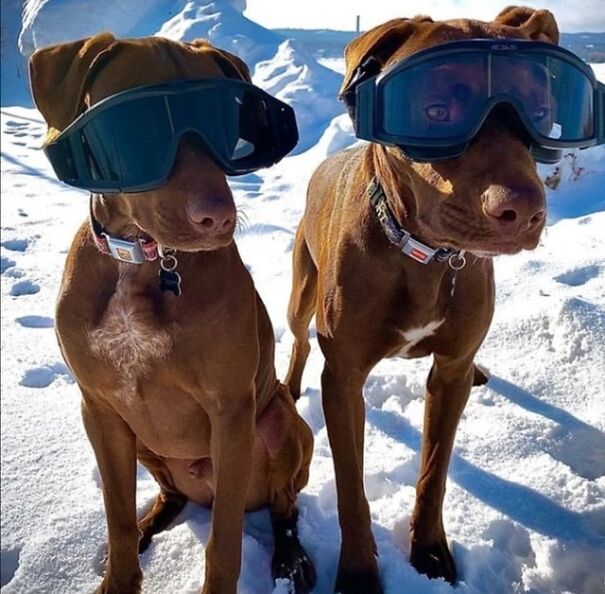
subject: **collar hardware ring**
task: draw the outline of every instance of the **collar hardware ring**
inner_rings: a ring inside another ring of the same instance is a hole
[[[458,253],[454,253],[449,257],[448,262],[449,267],[454,271],[458,271],[462,269],[466,266],[467,262],[464,250]]]
[[[163,246],[158,246],[158,252],[160,256],[160,265],[161,269],[167,272],[173,272],[177,268],[178,262],[176,255],[176,249]]]
[[[158,248],[158,252],[160,257],[159,285],[162,292],[169,291],[173,293],[177,296],[180,296],[182,292],[181,285],[181,276],[176,270],[178,263],[176,256],[176,249],[159,245]]]

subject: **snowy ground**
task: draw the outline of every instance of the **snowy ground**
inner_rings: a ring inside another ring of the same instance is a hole
[[[496,260],[498,304],[492,329],[477,359],[493,373],[488,385],[473,391],[458,433],[445,506],[446,528],[461,575],[459,594],[604,594],[605,587],[605,147],[568,155],[559,167],[540,168],[555,190],[549,190],[549,226],[537,251]],[[87,214],[87,195],[56,182],[40,148],[45,125],[33,108],[1,107],[2,178],[1,213],[2,374],[1,378],[2,594],[90,593],[100,581],[106,527],[98,473],[80,420],[79,393],[61,359],[53,331],[54,303],[70,238]],[[254,80],[298,106],[312,147],[271,169],[232,181],[238,207],[247,215],[248,225],[236,240],[274,322],[278,373],[284,377],[292,339],[284,321],[290,286],[290,258],[295,229],[300,219],[309,175],[325,156],[353,142],[348,116],[326,117],[343,109],[334,101],[339,80],[300,49],[241,19],[241,1],[181,2],[171,27],[213,33],[219,41],[275,53],[256,61]],[[386,594],[444,594],[455,592],[448,584],[420,576],[409,566],[407,524],[413,505],[422,424],[423,388],[430,360],[388,360],[376,367],[367,382],[366,481]],[[339,546],[332,463],[320,401],[321,354],[314,338],[298,408],[315,433],[315,452],[309,485],[301,497],[301,535],[318,567],[317,594],[331,593]],[[157,537],[142,559],[145,593],[198,593],[204,569],[203,550],[209,534],[210,513],[189,504],[173,527]],[[271,532],[266,512],[247,517],[240,594],[270,593]],[[31,40],[43,39],[46,17],[49,23],[77,1],[45,3],[30,0],[27,6],[49,10],[30,22]],[[139,473],[139,509],[150,504],[158,488],[142,468]],[[147,7],[159,7],[140,28],[165,25],[168,0],[154,0]],[[332,71],[343,72],[342,60],[322,61]],[[120,11],[129,3],[111,1],[102,10]],[[59,33],[75,36],[78,19]],[[596,73],[605,80],[605,68],[600,64]]]
[[[492,329],[478,359],[494,373],[488,386],[474,390],[459,430],[445,508],[445,523],[462,576],[457,592],[504,594],[513,592],[594,594],[602,592],[605,561],[605,273],[603,192],[605,151],[598,149],[582,157],[595,170],[574,183],[565,180],[550,199],[559,212],[537,251],[497,260],[498,306]],[[53,331],[53,308],[66,250],[87,209],[86,195],[56,183],[39,147],[44,127],[36,110],[4,107],[2,123],[2,593],[90,592],[99,580],[105,528],[98,473],[80,421],[78,391],[60,357]],[[408,564],[407,522],[413,503],[422,420],[422,393],[429,360],[381,362],[366,385],[367,418],[366,483],[387,594],[450,592],[449,585],[419,576]],[[285,323],[293,235],[303,207],[306,179],[319,160],[346,140],[346,117],[334,122],[316,147],[269,170],[232,183],[239,206],[250,222],[237,241],[273,319],[277,342],[277,368],[283,376],[292,340]],[[301,497],[301,533],[320,572],[316,594],[330,593],[339,549],[332,463],[320,404],[319,385],[321,355],[314,339],[299,409],[315,432],[316,444],[310,484]],[[203,548],[209,532],[210,512],[189,504],[174,527],[156,538],[142,560],[146,593],[197,592],[203,575]],[[244,594],[265,594],[271,591],[269,576],[271,537],[265,512],[248,517],[240,591]],[[157,492],[152,479],[141,469],[139,501],[142,510]]]

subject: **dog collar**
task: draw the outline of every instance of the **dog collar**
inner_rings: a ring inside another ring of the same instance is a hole
[[[420,263],[425,264],[436,261],[441,262],[448,261],[452,268],[462,268],[465,263],[463,252],[449,248],[432,248],[416,239],[398,223],[387,202],[385,193],[377,179],[373,177],[367,189],[368,195],[373,208],[389,241],[407,256]]]
[[[147,261],[155,261],[158,257],[158,243],[154,240],[137,239],[133,241],[117,237],[111,236],[94,216],[92,208],[92,199],[91,197],[90,208],[90,214],[91,230],[94,242],[100,253],[110,256],[119,261],[134,264],[141,264]]]
[[[152,240],[137,239],[133,241],[111,236],[94,216],[92,208],[92,195],[90,201],[90,213],[91,233],[96,247],[101,254],[110,256],[118,261],[133,264],[141,264],[148,261],[152,262],[160,258],[160,269],[158,275],[158,281],[161,292],[170,291],[177,296],[181,296],[181,276],[176,270],[178,263],[175,249],[159,245],[157,241]]]

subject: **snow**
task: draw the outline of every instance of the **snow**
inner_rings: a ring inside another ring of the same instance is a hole
[[[488,385],[474,389],[460,425],[450,471],[443,519],[462,580],[455,590],[443,581],[430,581],[409,566],[408,520],[413,506],[422,426],[423,391],[430,360],[384,360],[373,370],[366,385],[366,483],[385,594],[511,594],[598,594],[604,592],[605,540],[605,148],[570,153],[559,166],[541,166],[540,173],[555,189],[548,189],[549,225],[537,250],[496,259],[497,304],[494,322],[477,360],[492,373]],[[5,103],[4,85],[1,115],[2,169],[1,216],[2,220],[1,261],[2,321],[1,476],[2,594],[90,592],[100,583],[106,529],[98,472],[82,426],[79,393],[62,360],[53,330],[54,306],[66,254],[74,232],[87,214],[87,194],[57,183],[39,146],[46,126],[34,108]],[[329,92],[320,86],[334,84],[301,47],[265,36],[273,49],[255,63],[254,80],[297,106],[310,146],[271,169],[231,180],[238,207],[249,221],[236,240],[273,321],[276,338],[276,366],[282,378],[287,367],[292,339],[285,320],[291,280],[290,258],[295,230],[303,211],[308,177],[325,156],[355,143],[349,120],[335,100],[337,83]],[[303,394],[297,406],[316,436],[310,483],[300,497],[300,535],[319,571],[315,594],[331,593],[338,557],[339,536],[332,462],[320,400],[321,353],[312,330],[312,350],[303,379]],[[189,503],[171,528],[157,536],[141,560],[145,593],[199,592],[204,570],[203,552],[209,535],[210,512]],[[241,24],[242,43],[263,32],[242,21],[243,2],[171,3],[174,9],[156,28],[174,34],[202,26],[235,41]],[[270,570],[272,539],[267,512],[247,515],[239,591],[243,594],[271,593]],[[44,39],[52,11],[70,10],[71,2],[48,1],[29,14],[30,40]],[[142,467],[138,476],[139,511],[150,504],[158,488]],[[104,2],[108,23],[117,30],[116,18],[127,20],[130,3]],[[168,3],[147,3],[156,7],[144,19],[158,20]],[[67,35],[79,31],[74,19],[65,30]],[[273,592],[287,593],[287,584],[279,583]],[[142,28],[141,23],[123,23],[123,27]],[[602,64],[596,71],[605,79]]]
[[[109,30],[119,37],[157,35],[177,40],[190,41],[197,38],[206,38],[214,44],[239,56],[248,64],[255,83],[292,105],[296,110],[301,132],[300,141],[294,153],[301,152],[313,146],[330,120],[342,111],[342,107],[335,99],[343,76],[318,63],[312,56],[296,43],[247,19],[243,14],[246,0],[149,0],[143,3],[136,0],[111,0],[100,3],[93,0],[26,0],[24,7],[23,24],[18,41],[22,55],[28,56],[39,47],[86,37],[103,30]],[[2,76],[3,95],[24,105],[24,93],[14,90],[23,88],[26,68],[16,57],[17,64],[6,70],[8,77]],[[13,6],[12,21],[17,14]],[[12,6],[17,0],[6,0]]]

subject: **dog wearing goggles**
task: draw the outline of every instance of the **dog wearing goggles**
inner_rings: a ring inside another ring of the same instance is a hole
[[[266,147],[259,152],[259,130],[270,138],[281,136],[280,126],[286,122],[292,144],[292,123],[284,109],[251,85],[247,66],[236,57],[201,40],[186,45],[158,37],[120,41],[106,32],[91,38],[41,49],[31,57],[30,68],[33,97],[49,128],[45,146],[53,165],[68,183],[92,190],[90,221],[80,227],[68,255],[56,313],[56,328],[62,352],[81,390],[83,421],[99,466],[108,527],[108,555],[105,575],[98,593],[139,593],[142,579],[138,556],[148,546],[153,535],[169,526],[188,500],[212,507],[212,526],[206,550],[204,594],[235,594],[241,562],[244,511],[270,506],[275,545],[272,567],[274,578],[289,578],[296,593],[309,593],[315,582],[314,568],[297,538],[297,494],[307,482],[312,449],[312,432],[299,416],[287,388],[277,381],[274,368],[274,337],[269,317],[233,242],[237,211],[224,172],[240,173],[273,163],[290,148]],[[144,465],[160,485],[160,494],[141,521],[136,518],[136,461]],[[224,115],[224,129],[215,126],[203,113]]]
[[[302,374],[309,351],[308,325],[315,314],[318,340],[326,361],[321,380],[323,407],[334,460],[342,541],[335,590],[343,594],[375,594],[382,593],[369,511],[363,483],[364,429],[365,414],[362,387],[372,368],[384,357],[416,358],[434,355],[427,383],[420,470],[410,528],[411,564],[421,573],[455,583],[458,574],[447,544],[442,513],[447,473],[456,430],[472,386],[488,381],[473,360],[488,331],[493,314],[495,293],[492,256],[534,249],[544,228],[546,213],[544,186],[538,175],[532,145],[551,134],[554,106],[548,111],[543,78],[551,74],[528,60],[510,71],[505,94],[519,99],[514,105],[535,128],[528,137],[507,110],[494,109],[485,114],[477,129],[456,130],[455,141],[466,146],[431,153],[431,148],[449,149],[447,137],[463,114],[463,104],[482,92],[487,102],[491,97],[474,66],[445,59],[434,65],[433,78],[409,77],[412,94],[401,97],[401,110],[368,115],[354,112],[362,107],[362,84],[376,85],[368,91],[374,93],[381,79],[420,52],[452,42],[492,39],[503,45],[519,40],[541,42],[555,48],[559,38],[557,24],[549,11],[509,6],[491,22],[464,20],[437,22],[428,17],[394,19],[361,35],[345,48],[346,71],[340,94],[355,116],[354,122],[370,135],[379,130],[392,136],[334,155],[322,163],[309,181],[306,209],[296,236],[293,258],[293,287],[289,307],[289,323],[295,339],[286,382],[295,398],[300,395]],[[419,129],[398,147],[397,126],[413,110],[412,121]],[[585,118],[568,119],[587,137],[595,138],[588,106]],[[432,146],[425,140],[430,133],[440,141]],[[533,93],[536,103],[520,101]]]

